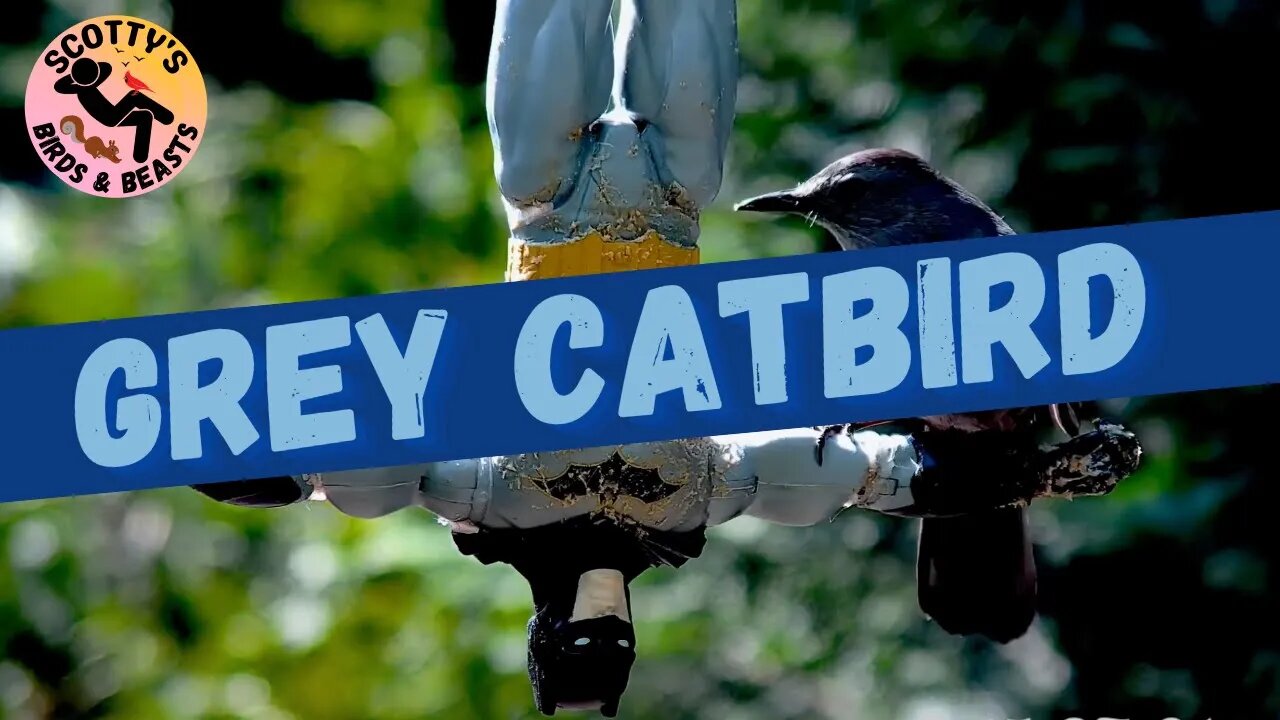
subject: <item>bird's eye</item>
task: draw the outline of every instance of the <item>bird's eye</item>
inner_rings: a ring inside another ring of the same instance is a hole
[[[630,648],[631,645],[629,641],[625,639],[620,639],[616,641],[618,645],[624,648]]]
[[[579,646],[584,646],[589,644],[590,642],[589,638],[581,637],[574,641],[574,645]]]

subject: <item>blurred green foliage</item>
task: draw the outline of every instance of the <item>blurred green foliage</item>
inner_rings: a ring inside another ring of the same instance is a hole
[[[493,1],[262,0],[244,9],[206,2],[32,0],[10,4],[0,25],[0,189],[0,326],[45,324],[502,280],[505,225],[493,183],[482,87]],[[1268,417],[1278,393],[1260,389],[1110,403],[1139,429],[1148,451],[1142,471],[1109,498],[1034,507],[1044,613],[1027,637],[1007,646],[955,639],[922,620],[914,603],[914,524],[853,512],[815,529],[786,529],[740,520],[714,532],[705,555],[679,572],[652,571],[633,589],[641,655],[621,715],[638,718],[821,718],[1274,717],[1280,710],[1280,592],[1269,509],[1277,505]],[[1100,0],[802,0],[742,3],[740,111],[725,190],[704,216],[703,255],[708,262],[830,249],[829,240],[801,222],[737,218],[728,209],[736,198],[790,184],[850,148],[889,144],[922,153],[1028,231],[1267,209],[1280,205],[1270,174],[1280,156],[1267,84],[1280,56],[1280,7],[1265,0],[1172,0],[1156,6]],[[529,592],[515,573],[457,556],[446,534],[427,514],[403,513],[375,522],[346,519],[328,507],[240,511],[179,489],[0,506],[0,718],[222,719],[533,718],[523,660]],[[84,18],[121,11],[166,24],[191,48],[210,86],[209,129],[193,164],[170,186],[127,202],[98,200],[63,187],[20,139],[25,78],[40,49],[60,30]]]

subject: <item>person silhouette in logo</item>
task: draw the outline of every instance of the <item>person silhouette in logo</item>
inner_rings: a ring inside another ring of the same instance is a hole
[[[75,95],[88,115],[107,127],[120,127],[131,126],[135,128],[133,159],[140,164],[148,160],[152,126],[157,122],[169,126],[174,120],[173,112],[145,94],[131,90],[113,104],[99,89],[113,71],[109,63],[82,57],[73,63],[69,73],[59,78],[54,85],[55,91],[64,94]]]

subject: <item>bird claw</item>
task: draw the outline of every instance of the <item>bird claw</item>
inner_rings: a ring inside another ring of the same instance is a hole
[[[1073,407],[1069,404],[1055,405],[1049,405],[1049,410],[1051,418],[1055,425],[1065,434],[1069,437],[1074,437],[1080,434],[1081,430],[1079,419]]]
[[[831,426],[815,428],[823,430],[816,441],[815,450],[815,458],[817,465],[823,466],[825,445],[831,437],[846,432],[848,426],[844,425],[834,425]]]
[[[1046,454],[1039,470],[1043,486],[1042,495],[1066,497],[1082,495],[1092,496],[1109,494],[1119,482],[1135,472],[1138,466],[1142,449],[1135,435],[1119,423],[1104,419],[1094,420],[1095,429],[1052,447]]]

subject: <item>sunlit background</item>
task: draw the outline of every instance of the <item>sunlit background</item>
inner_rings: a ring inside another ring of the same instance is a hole
[[[249,3],[18,0],[0,14],[0,326],[10,327],[501,281],[506,238],[483,111],[483,79],[494,0],[261,0]],[[914,598],[914,523],[850,512],[816,529],[769,528],[744,518],[712,532],[706,553],[679,572],[651,571],[633,588],[640,657],[622,707],[623,718],[829,718],[1247,718],[1280,714],[1280,580],[1275,569],[1274,390],[1247,390],[1113,403],[1112,409],[1139,430],[1148,452],[1141,472],[1108,498],[1042,504],[1032,509],[1042,575],[1042,615],[1026,638],[1005,646],[950,637],[920,617]],[[729,174],[718,202],[704,214],[703,257],[708,262],[829,249],[826,238],[805,223],[734,216],[732,201],[794,182],[847,150],[885,144],[917,151],[991,203],[1022,232],[1280,208],[1275,175],[1280,148],[1272,96],[1280,60],[1280,5],[1266,0],[1168,0],[1157,5],[1099,0],[801,0],[747,1],[740,8],[743,72]],[[0,505],[0,718],[317,720],[534,717],[523,661],[529,591],[515,572],[461,558],[429,514],[406,512],[378,521],[353,521],[324,506],[261,511],[225,507],[185,489]],[[41,48],[61,30],[90,16],[141,15],[171,29],[193,52],[210,88],[208,131],[192,164],[164,189],[123,202],[71,191],[44,168],[25,136],[22,102],[26,78]],[[1209,292],[1230,278],[1207,277],[1187,293]],[[1258,332],[1274,332],[1270,313],[1241,308],[1258,316]]]

